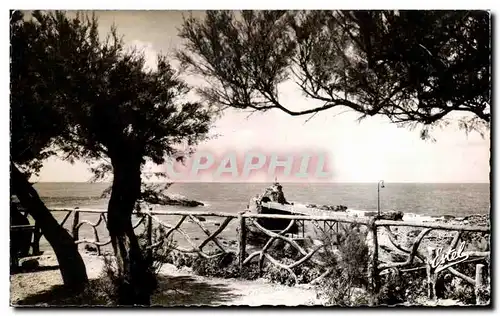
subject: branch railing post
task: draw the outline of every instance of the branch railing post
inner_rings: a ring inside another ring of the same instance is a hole
[[[485,265],[483,264],[478,264],[476,265],[475,284],[475,290],[476,304],[479,305],[483,305],[488,303],[484,300],[484,294],[483,292],[485,288],[484,283],[483,274]]]
[[[79,212],[76,210],[73,211],[74,214],[72,228],[72,232],[73,240],[75,241],[79,240],[78,232],[79,216]]]
[[[369,288],[371,296],[372,304],[376,304],[376,297],[378,293],[379,287],[378,262],[378,243],[377,228],[376,219],[372,219],[368,225],[368,228],[371,232],[372,236],[370,248],[371,248],[368,271],[369,284]]]
[[[239,239],[238,254],[240,274],[243,270],[243,264],[245,259],[246,253],[246,222],[245,217],[243,217],[244,212],[240,212],[238,215],[239,227],[239,235],[238,237]]]
[[[426,268],[428,293],[428,297],[431,301],[436,299],[436,288],[437,274],[435,273],[435,269],[432,264],[432,262],[436,257],[436,248],[432,247],[428,247],[428,254],[426,262]]]

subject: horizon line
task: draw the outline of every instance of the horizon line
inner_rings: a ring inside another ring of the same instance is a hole
[[[231,183],[235,184],[246,183],[273,183],[276,181],[170,181],[166,180],[164,181],[145,181],[142,183],[161,183],[172,182],[173,184],[180,183]],[[313,184],[351,184],[355,183],[366,184],[371,184],[379,182],[377,181],[315,181],[308,182],[302,181],[278,181],[277,182],[282,183],[286,183]],[[432,181],[428,182],[422,181],[392,181],[382,180],[386,183],[403,184],[405,183],[410,184],[417,184],[415,183],[424,184],[490,184],[490,182],[440,182]],[[107,183],[112,183],[112,181],[100,181],[96,182],[88,181],[32,181],[33,184],[42,183],[86,183],[90,184]]]

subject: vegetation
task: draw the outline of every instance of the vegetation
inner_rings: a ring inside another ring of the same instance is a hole
[[[162,266],[166,262],[174,246],[172,239],[166,237],[166,232],[163,226],[158,226],[151,230],[151,242],[150,244],[148,233],[147,224],[144,222],[144,231],[137,236],[140,247],[142,257],[146,258],[146,271],[143,272],[144,277],[140,283],[136,283],[135,291],[141,292],[147,290],[152,294],[158,289],[158,275]],[[122,286],[122,275],[119,269],[119,266],[115,256],[104,256],[104,268],[100,278],[93,289],[100,297],[104,297],[104,301],[109,305],[133,305],[133,301],[127,304],[123,304],[121,296]],[[142,293],[138,293],[135,295],[142,295]]]
[[[127,48],[113,27],[105,40],[98,35],[98,19],[78,14],[71,17],[62,12],[33,12],[27,15],[15,10],[11,15],[11,185],[13,191],[35,219],[57,255],[65,284],[77,290],[83,289],[88,281],[83,261],[69,233],[58,225],[28,180],[30,174],[38,172],[43,160],[56,153],[71,161],[78,159],[98,164],[93,170],[97,181],[112,172],[113,179],[108,207],[108,227],[116,260],[106,263],[106,297],[120,304],[149,304],[155,288],[159,264],[168,261],[169,247],[154,253],[135,234],[132,224],[132,213],[139,203],[157,197],[156,193],[143,185],[142,176],[146,163],[161,164],[170,159],[188,156],[198,143],[205,140],[216,111],[211,105],[263,111],[277,109],[294,116],[311,115],[342,106],[362,116],[383,115],[395,123],[407,126],[424,125],[420,136],[428,139],[431,126],[445,125],[460,113],[459,124],[466,132],[490,128],[491,69],[490,15],[481,11],[322,11],[293,12],[273,11],[246,11],[236,14],[226,11],[210,11],[203,20],[189,18],[185,20],[179,35],[186,41],[185,49],[178,52],[177,57],[186,69],[205,78],[206,83],[198,89],[207,105],[200,102],[188,102],[191,90],[172,67],[166,56],[159,56],[154,69],[146,68],[144,54]],[[323,288],[329,303],[337,305],[358,304],[366,287],[367,249],[361,233],[354,231],[340,237],[346,242],[334,244],[327,240],[324,258],[333,269]],[[236,276],[239,272],[234,256],[229,254],[210,261],[199,258],[192,264],[199,274]],[[314,105],[310,109],[296,110],[280,101],[280,90],[291,79]],[[399,303],[398,287],[408,286],[406,278],[395,278],[383,287],[379,300]],[[266,272],[270,279],[289,284],[290,276],[267,265]],[[250,268],[248,277],[257,277]]]
[[[58,306],[106,306],[110,307],[120,305],[121,276],[117,268],[117,262],[115,256],[106,253],[103,257],[104,262],[104,266],[100,276],[96,279],[90,280],[83,290],[78,292],[68,291],[68,288],[56,286],[49,290],[32,296],[22,301],[18,302],[19,305],[36,305],[41,303]],[[167,238],[165,229],[161,226],[153,228],[151,233],[152,241],[150,246],[148,240],[147,225],[144,225],[144,232],[138,235],[138,239],[143,256],[148,259],[148,272],[149,278],[143,280],[143,284],[136,290],[142,290],[146,288],[152,288],[152,291],[160,295],[157,299],[168,302],[169,297],[164,297],[164,293],[157,293],[161,292],[160,283],[165,283],[165,278],[159,277],[158,275],[161,269],[172,249],[175,245],[170,238]]]
[[[318,289],[320,295],[325,299],[327,304],[339,306],[350,306],[367,305],[369,296],[367,295],[368,285],[368,273],[369,251],[366,241],[364,232],[360,232],[358,228],[354,226],[347,230],[338,233],[323,231],[321,233],[321,239],[324,245],[324,250],[321,256],[322,261],[325,262],[326,266],[331,268],[332,272],[325,277],[320,284]]]
[[[230,107],[255,111],[279,110],[293,116],[311,115],[336,108],[343,108],[360,114],[360,120],[368,116],[380,115],[386,117],[393,123],[410,128],[421,127],[420,138],[430,139],[432,128],[456,122],[467,133],[476,131],[482,134],[489,130],[491,118],[491,18],[487,11],[440,11],[209,11],[204,18],[187,17],[178,35],[185,40],[184,48],[176,54],[186,70],[206,80],[197,90],[203,98],[223,108]],[[347,305],[354,304],[350,299],[356,288],[365,287],[348,269],[365,269],[361,255],[358,261],[347,264],[329,280],[329,299],[333,304]],[[280,98],[291,81],[308,101],[309,109],[296,109],[293,104],[285,104]],[[395,288],[400,288],[406,280],[401,279],[402,284],[388,283],[381,294],[381,300],[398,302]],[[341,257],[331,256],[333,266],[344,265]],[[346,251],[345,259],[358,251],[363,252],[362,248]]]
[[[418,304],[421,299],[427,297],[427,277],[424,269],[417,271],[413,271],[410,273],[399,273],[391,271],[388,273],[381,276],[381,288],[376,298],[379,304],[390,305],[395,305],[407,303],[412,304]]]
[[[346,229],[336,233],[332,231],[327,232],[320,229],[320,239],[325,246],[318,254],[318,259],[325,263],[325,267],[331,269],[330,273],[325,275],[316,285],[318,295],[327,305],[340,306],[387,305],[421,305],[428,301],[427,273],[425,269],[418,269],[419,265],[409,271],[400,271],[393,269],[385,270],[379,277],[380,287],[374,295],[369,287],[368,267],[369,263],[369,251],[366,238],[366,231],[355,224]],[[210,258],[206,258],[200,255],[191,255],[172,252],[173,256],[168,258],[167,262],[179,267],[189,267],[196,274],[203,276],[225,278],[241,278],[249,280],[263,278],[272,282],[290,286],[309,283],[323,274],[325,270],[311,261],[307,261],[292,269],[297,278],[293,277],[288,271],[265,260],[261,274],[256,260],[249,263],[240,271],[237,255],[231,252]],[[459,278],[447,272],[442,272],[437,279],[436,294],[439,299],[451,299],[463,304],[476,304],[476,297],[473,286]],[[267,252],[282,264],[290,265],[303,257],[290,249],[285,243],[276,242]],[[463,263],[456,267],[460,272],[470,276],[475,276],[475,264]],[[489,300],[488,285],[481,294],[485,302]],[[485,279],[490,278],[486,274]]]
[[[23,206],[34,219],[57,256],[63,281],[67,287],[77,290],[83,289],[88,280],[84,263],[70,234],[57,222],[38,195],[29,180],[30,175],[38,173],[42,165],[42,161],[55,153],[52,146],[63,133],[65,124],[61,115],[59,102],[68,91],[57,89],[51,83],[50,65],[43,56],[47,48],[43,38],[39,37],[39,25],[23,21],[23,14],[15,10],[11,15],[11,89],[10,98],[11,135],[10,148],[11,194],[15,194]]]
[[[71,17],[60,11],[45,13],[34,11],[28,19],[18,12],[11,23],[29,35],[24,44],[17,47],[15,52],[25,49],[27,56],[22,69],[13,71],[12,77],[19,77],[21,83],[36,81],[38,77],[47,78],[41,89],[44,94],[39,97],[44,103],[38,104],[38,90],[34,94],[37,98],[30,104],[35,115],[39,106],[48,105],[50,113],[54,112],[58,123],[53,129],[57,136],[47,148],[56,148],[67,160],[81,159],[87,162],[103,162],[93,169],[98,180],[111,171],[113,175],[112,190],[108,207],[108,228],[118,263],[121,284],[120,297],[122,303],[149,304],[150,291],[137,292],[134,284],[140,284],[146,276],[147,264],[140,250],[139,244],[132,228],[131,216],[141,191],[141,172],[147,162],[162,164],[169,157],[182,157],[192,152],[194,145],[205,139],[214,113],[211,107],[195,102],[186,102],[190,89],[177,75],[165,56],[159,56],[155,69],[146,69],[144,54],[126,48],[113,28],[106,39],[102,40],[97,31],[98,23],[96,18],[78,15]],[[31,112],[31,108],[24,108],[20,113]]]

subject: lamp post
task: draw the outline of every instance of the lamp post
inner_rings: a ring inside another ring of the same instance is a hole
[[[378,205],[377,210],[378,218],[380,218],[380,188],[384,188],[385,187],[384,184],[384,180],[380,180],[378,183]]]

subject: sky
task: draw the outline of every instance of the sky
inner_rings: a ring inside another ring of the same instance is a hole
[[[358,114],[339,108],[319,113],[309,120],[307,116],[292,117],[278,110],[252,114],[239,110],[228,110],[215,124],[212,133],[220,136],[199,145],[198,152],[209,152],[218,157],[226,157],[228,153],[235,152],[240,156],[256,150],[269,157],[274,153],[293,153],[298,156],[305,153],[324,154],[327,158],[328,169],[332,175],[324,181],[341,182],[375,182],[382,180],[389,182],[419,182],[470,183],[489,182],[489,133],[483,138],[477,134],[466,134],[453,124],[441,130],[435,130],[432,135],[437,142],[420,140],[418,131],[398,127],[382,117],[370,117],[358,123]],[[127,45],[137,47],[145,53],[149,65],[153,68],[157,53],[168,54],[182,47],[182,40],[176,36],[184,15],[203,16],[202,11],[96,11],[100,24],[100,33],[104,36],[113,23],[118,27],[118,33],[122,34]],[[88,165],[78,162],[72,164],[53,157],[45,162],[39,176],[31,180],[42,182],[86,182],[92,177]],[[293,83],[286,83],[281,90],[280,99],[282,103],[295,110],[312,107],[315,103],[305,98]],[[270,175],[263,169],[246,178],[219,178],[209,171],[189,180],[204,181],[269,181]],[[319,179],[312,177],[299,179],[292,177],[284,179],[291,181],[315,181]],[[196,79],[187,79],[190,84],[198,84]]]

